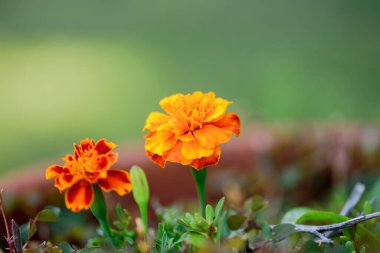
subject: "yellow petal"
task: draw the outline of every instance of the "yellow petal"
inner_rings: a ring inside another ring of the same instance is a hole
[[[229,101],[221,98],[216,98],[214,104],[215,102],[215,108],[213,109],[207,114],[205,120],[204,118],[204,122],[213,122],[218,120],[223,117],[227,110],[228,105],[232,104],[233,103]]]
[[[177,101],[183,99],[185,95],[178,93],[165,98],[160,101],[160,104],[161,108],[165,110],[168,114],[173,115],[175,114],[176,110]]]
[[[151,131],[156,131],[159,126],[168,122],[172,117],[159,112],[154,112],[150,113],[146,121],[146,123],[143,129],[143,131],[147,130],[148,129]]]
[[[189,142],[183,142],[182,145],[181,152],[185,159],[190,159],[188,160],[203,158],[201,157],[206,157],[210,156],[214,152],[214,148],[209,149],[202,146],[200,144],[198,140],[194,139],[193,141]]]

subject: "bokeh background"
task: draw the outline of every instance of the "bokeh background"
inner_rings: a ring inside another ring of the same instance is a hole
[[[270,122],[276,124],[301,124],[305,122],[378,122],[380,111],[379,95],[380,89],[380,1],[307,1],[301,0],[263,1],[86,1],[0,1],[0,167],[1,175],[52,157],[57,158],[70,151],[72,143],[86,137],[105,137],[117,143],[136,141],[141,144],[143,140],[141,130],[149,111],[159,110],[158,102],[162,98],[175,92],[214,91],[219,95],[235,102],[231,109],[242,115],[243,122]]]

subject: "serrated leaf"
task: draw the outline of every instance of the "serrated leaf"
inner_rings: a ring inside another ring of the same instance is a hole
[[[298,219],[307,212],[308,212],[312,210],[311,208],[303,207],[298,207],[294,208],[285,213],[285,214],[281,220],[281,223],[294,224],[295,224]]]
[[[279,224],[273,228],[272,234],[272,238],[274,241],[278,241],[283,239],[291,235],[294,231],[294,225],[290,224]]]
[[[206,215],[206,219],[210,225],[213,222],[214,218],[214,211],[211,205],[207,204],[205,211]]]
[[[227,221],[228,227],[232,230],[236,230],[241,228],[241,227],[245,222],[247,218],[248,217],[246,217],[242,215],[233,215],[229,217],[228,217]]]
[[[35,218],[36,221],[45,222],[55,222],[59,220],[59,217],[61,212],[60,208],[56,207],[49,207],[39,212]]]
[[[215,208],[215,220],[217,220],[218,219],[223,207],[225,199],[225,197],[222,197],[218,202]]]
[[[308,211],[298,218],[296,222],[298,224],[303,224],[318,225],[336,223],[340,222],[347,221],[349,218],[333,212],[323,211]]]

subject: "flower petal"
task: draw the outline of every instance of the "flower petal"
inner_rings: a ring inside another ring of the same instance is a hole
[[[226,113],[228,105],[232,104],[233,103],[229,101],[221,98],[216,98],[214,102],[216,107],[209,111],[204,120],[206,123],[214,122],[222,118],[225,113]]]
[[[106,154],[108,153],[115,148],[116,148],[116,144],[115,144],[111,142],[107,142],[106,139],[101,139],[95,144],[95,148],[94,148],[98,153],[100,155]]]
[[[59,191],[63,191],[69,188],[73,185],[80,180],[80,178],[69,173],[62,173],[64,174],[60,174],[55,180],[55,187],[59,189]]]
[[[146,153],[149,158],[151,158],[152,161],[161,167],[164,168],[166,164],[166,162],[163,158],[162,156],[155,154],[147,150],[146,149]]]
[[[177,102],[178,100],[183,99],[184,99],[184,95],[179,93],[178,93],[165,98],[160,101],[160,105],[162,109],[164,109],[167,113],[171,115],[175,115],[177,108],[176,109]]]
[[[161,156],[166,151],[170,149],[177,143],[177,139],[175,138],[174,134],[164,127],[159,131],[156,132],[148,138],[146,140],[145,145],[145,149],[148,151]]]
[[[198,170],[199,170],[208,166],[210,166],[218,164],[220,158],[221,150],[219,146],[217,147],[216,147],[214,152],[211,156],[193,160],[191,164],[192,167]]]
[[[211,124],[207,124],[202,127],[202,128],[195,131],[194,135],[201,145],[206,148],[211,149],[215,147],[215,146],[226,142],[230,140],[232,133],[233,132],[215,126]]]
[[[97,183],[101,188],[103,190],[107,192],[111,191],[112,190],[116,191],[121,197],[132,190],[132,185],[130,179],[129,174],[127,171],[115,169],[112,169],[107,171],[107,177],[102,179],[98,179]]]
[[[207,157],[213,154],[214,152],[214,147],[210,149],[208,148],[203,147],[198,140],[194,139],[193,141],[189,142],[182,142],[182,145],[181,152],[185,159],[191,160],[196,159],[202,158],[203,157]]]
[[[185,142],[189,142],[193,140],[194,140],[194,136],[192,132],[189,132],[185,134],[177,137],[179,141],[180,140]]]
[[[108,170],[113,164],[115,164],[118,158],[118,154],[113,152],[110,152],[109,154],[96,157],[96,166],[94,166],[94,170],[95,169],[98,171]]]
[[[151,131],[156,131],[159,126],[166,123],[171,119],[174,117],[158,112],[153,112],[151,113],[150,113],[146,121],[146,123],[143,129],[143,131],[147,130],[147,129]]]
[[[232,113],[228,113],[222,118],[216,122],[213,123],[215,126],[228,130],[232,132],[237,136],[239,136],[240,132],[240,120],[238,116],[236,114]]]
[[[75,184],[67,190],[65,196],[66,207],[74,212],[78,212],[82,210],[83,209],[89,209],[94,199],[94,191],[92,185],[86,181],[82,180]]]
[[[46,171],[45,176],[46,179],[50,179],[55,177],[59,175],[64,172],[64,168],[61,166],[57,165],[53,165],[49,167],[48,167]]]
[[[182,147],[182,142],[178,141],[176,145],[171,149],[167,151],[163,154],[162,158],[164,161],[168,161],[182,164],[183,165],[188,165],[190,164],[192,160],[187,159],[183,156],[181,151]]]

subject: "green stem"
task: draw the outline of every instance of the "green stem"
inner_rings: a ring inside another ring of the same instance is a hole
[[[148,213],[147,204],[141,204],[143,205],[139,205],[140,213],[141,217],[143,221],[145,233],[145,235],[147,234],[148,224]]]
[[[107,209],[105,199],[102,190],[95,183],[94,188],[95,195],[93,203],[90,208],[92,212],[98,221],[100,226],[102,230],[106,236],[116,248],[118,245],[117,241],[112,236],[110,227],[107,214]]]
[[[200,205],[202,216],[205,217],[206,199],[206,184],[207,172],[207,168],[205,168],[198,170],[191,168],[193,176],[195,180]]]

